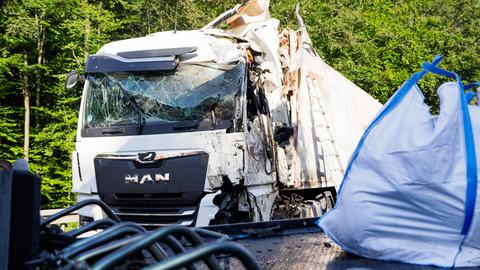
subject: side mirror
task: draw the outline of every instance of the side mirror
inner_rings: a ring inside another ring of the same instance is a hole
[[[78,82],[84,83],[83,82],[85,81],[85,77],[84,76],[79,74],[76,70],[72,70],[67,76],[65,84],[65,86],[64,86],[66,90],[70,90],[74,88]]]

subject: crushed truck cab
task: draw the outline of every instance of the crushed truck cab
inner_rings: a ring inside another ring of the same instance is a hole
[[[274,218],[314,217],[321,215],[332,206],[348,159],[363,131],[380,107],[379,103],[323,62],[314,50],[304,26],[298,31],[289,30],[279,31],[279,21],[269,17],[267,6],[257,5],[254,17],[247,11],[253,7],[248,2],[229,13],[227,22],[232,28],[228,30],[215,29],[215,22],[200,30],[161,32],[142,37],[108,43],[88,59],[85,69],[86,77],[78,122],[76,149],[72,156],[73,174],[73,191],[78,193],[78,200],[98,198],[107,203],[120,218],[149,226],[176,224],[203,226],[236,222],[265,221]],[[101,211],[93,206],[79,212],[84,221],[101,218]]]

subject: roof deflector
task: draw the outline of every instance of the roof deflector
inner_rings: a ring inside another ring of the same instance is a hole
[[[144,58],[128,59],[117,55],[105,54],[99,55],[92,55],[88,58],[85,69],[85,73],[104,73],[117,72],[140,71],[164,71],[173,70],[177,67],[179,60],[177,56],[156,57]]]
[[[186,47],[170,48],[157,49],[145,50],[133,51],[121,52],[117,53],[117,55],[128,59],[141,58],[161,57],[170,56],[179,56],[188,53],[194,52],[198,50],[198,47],[192,47],[194,46],[190,47]]]

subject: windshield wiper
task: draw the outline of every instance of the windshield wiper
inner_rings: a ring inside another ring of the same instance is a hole
[[[102,131],[102,134],[114,135],[117,134],[123,134],[125,131],[125,129],[121,128],[107,128]]]
[[[217,121],[215,112],[214,110],[219,102],[221,98],[221,95],[218,95],[217,99],[211,106],[210,111],[210,115],[212,123],[212,129],[215,129],[217,125]]]
[[[122,100],[126,107],[131,107],[136,112],[138,117],[137,120],[137,133],[138,135],[142,134],[145,120],[144,113],[142,109],[138,104],[135,98],[121,85],[119,81],[112,76],[108,74],[106,74],[107,77],[116,84],[117,84],[121,91],[123,95]]]
[[[137,134],[142,134],[144,125],[144,114],[141,108],[136,101],[134,97],[129,94],[126,90],[122,90],[123,94],[122,101],[127,107],[132,107],[137,113],[138,118],[137,119]]]
[[[210,122],[211,129],[215,129],[217,125],[217,119],[214,110],[221,99],[221,95],[217,95],[219,96],[215,98],[213,97],[209,97],[196,106],[192,108],[197,114],[202,113],[202,119],[186,121],[184,119],[183,123],[173,126],[173,130],[179,131],[190,130],[196,130],[201,127],[205,128],[206,127],[205,123]],[[197,116],[197,118],[201,116]]]

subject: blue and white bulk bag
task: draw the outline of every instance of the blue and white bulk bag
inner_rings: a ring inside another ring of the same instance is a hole
[[[480,227],[477,183],[480,137],[480,107],[467,105],[473,95],[464,93],[465,88],[457,74],[437,68],[442,58],[437,56],[432,63],[423,63],[423,70],[412,75],[388,101],[364,133],[347,167],[335,207],[319,220],[319,224],[328,236],[346,251],[363,257],[445,267],[480,266]],[[432,116],[417,83],[427,72],[451,78],[456,81],[443,84],[437,91],[440,101],[440,113]]]

